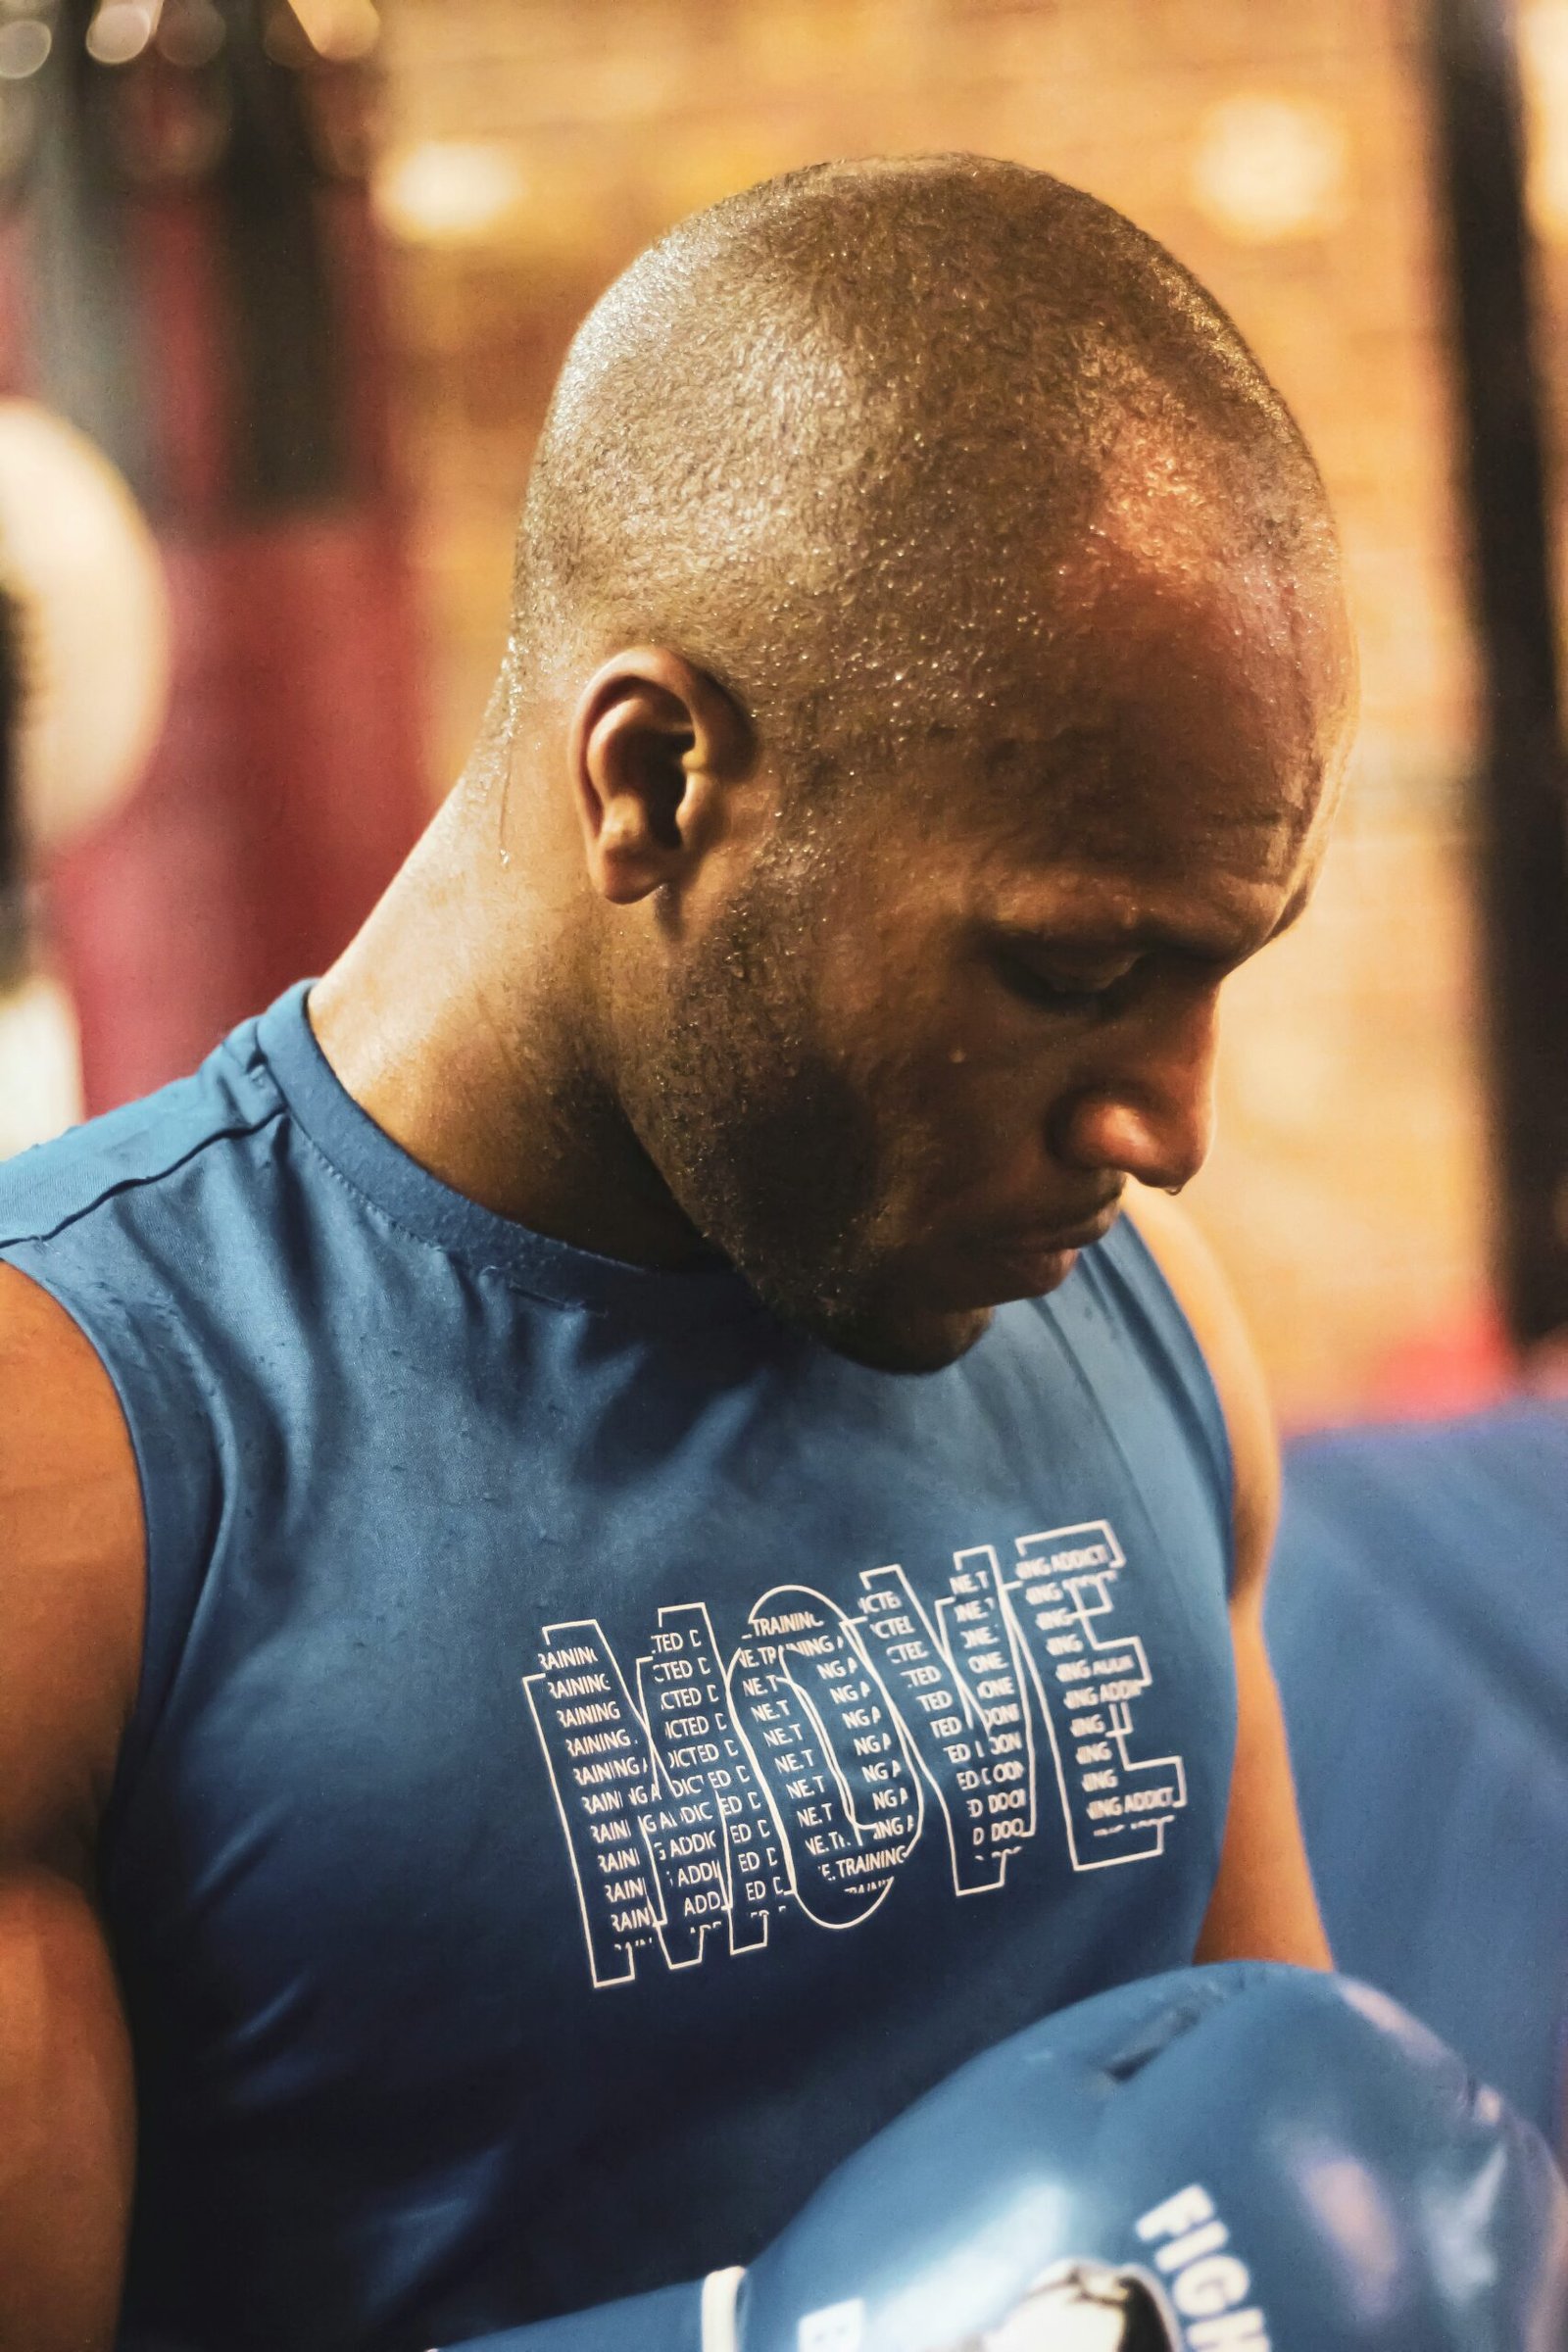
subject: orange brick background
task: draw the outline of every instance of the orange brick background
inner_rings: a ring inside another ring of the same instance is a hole
[[[610,276],[668,220],[761,175],[825,155],[967,146],[1052,169],[1118,205],[1167,242],[1230,307],[1298,413],[1328,476],[1348,552],[1362,636],[1365,709],[1349,805],[1314,909],[1298,931],[1234,983],[1222,1080],[1220,1144],[1192,1197],[1241,1288],[1289,1421],[1377,1407],[1398,1354],[1480,1325],[1487,1313],[1487,1166],[1477,1066],[1464,782],[1472,751],[1474,676],[1462,607],[1442,313],[1414,16],[1395,0],[392,0],[385,17],[383,209],[395,235],[394,305],[407,449],[431,633],[437,772],[457,772],[503,642],[513,518],[550,377],[574,322]],[[1260,99],[1293,108],[1337,157],[1330,200],[1294,227],[1225,216],[1204,193],[1203,166],[1224,108]],[[506,184],[484,220],[420,220],[407,190],[451,142],[479,147]],[[1548,271],[1551,312],[1568,309]]]

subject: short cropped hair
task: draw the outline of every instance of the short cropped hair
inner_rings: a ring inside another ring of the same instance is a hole
[[[512,660],[520,690],[638,641],[670,645],[722,682],[766,733],[817,744],[844,730],[962,720],[1010,647],[1051,627],[1050,574],[1073,540],[1091,531],[1112,484],[1177,466],[1283,563],[1330,527],[1317,471],[1290,413],[1226,313],[1161,246],[1105,204],[1043,172],[971,155],[815,166],[763,183],[684,221],[638,259],[592,311],[569,349],[537,448],[518,536]]]

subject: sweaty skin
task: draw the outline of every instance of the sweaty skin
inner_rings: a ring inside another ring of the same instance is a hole
[[[1207,1151],[1214,1012],[1221,980],[1298,914],[1314,878],[1343,756],[1352,681],[1336,579],[1291,612],[1281,581],[1239,568],[1221,533],[1173,529],[1160,514],[1135,514],[1074,574],[1053,579],[1056,628],[995,685],[970,741],[939,733],[886,750],[872,735],[821,808],[803,812],[728,696],[668,648],[630,648],[603,664],[517,748],[503,796],[507,838],[496,847],[497,792],[481,778],[460,788],[404,877],[311,1002],[316,1032],[346,1086],[414,1156],[457,1188],[533,1228],[628,1259],[678,1266],[717,1248],[784,1317],[874,1365],[930,1369],[972,1346],[999,1300],[1053,1289],[1132,1178],[1161,1188],[1188,1182]]]
[[[774,1312],[840,1351],[901,1375],[948,1363],[977,1342],[999,1301],[1054,1290],[1137,1187],[1178,1188],[1200,1166],[1208,1142],[1217,998],[1225,977],[1298,914],[1315,877],[1351,722],[1354,666],[1329,526],[1276,527],[1275,510],[1316,496],[1298,459],[1253,499],[1237,450],[1211,467],[1190,432],[1160,460],[1157,412],[1066,548],[1041,548],[1010,524],[1006,490],[957,536],[986,571],[983,595],[925,548],[931,578],[962,621],[962,694],[943,700],[939,636],[920,638],[926,692],[911,699],[886,612],[882,652],[844,655],[862,700],[835,710],[804,771],[797,733],[768,719],[777,681],[748,701],[729,662],[697,659],[693,639],[623,631],[598,606],[522,680],[514,662],[473,762],[358,939],[311,994],[312,1023],[344,1087],[412,1157],[487,1207],[575,1245],[656,1267],[730,1258]],[[145,1560],[137,1475],[113,1387],[75,1326],[23,1277],[0,1266],[0,2352],[93,2352],[112,2343],[132,2179],[130,2054],[93,1898],[96,1831],[139,1670]],[[1238,1747],[1224,1856],[1199,1956],[1326,1961],[1260,1620],[1279,1472],[1257,1371],[1217,1273],[1169,1202],[1141,1196],[1136,1212],[1208,1356],[1236,1455]],[[979,462],[935,480],[983,495]],[[834,608],[839,634],[853,640],[854,601]]]
[[[1135,567],[1124,606],[1095,599],[1105,733],[1092,757],[1150,764],[1121,824],[1061,844],[1054,794],[1042,818],[990,787],[961,825],[937,754],[904,778],[918,841],[849,819],[771,951],[787,967],[771,979],[822,1069],[823,1112],[859,1102],[868,1139],[851,1207],[868,1238],[848,1344],[886,1362],[942,1362],[975,1341],[998,1299],[1052,1289],[1071,1270],[1069,1234],[1105,1225],[1129,1177],[1161,1187],[1187,1181],[1206,1150],[1216,997],[1225,974],[1293,919],[1312,879],[1348,696],[1340,674],[1315,693],[1305,728],[1298,694],[1260,686],[1261,655],[1202,666],[1193,604],[1170,605]],[[607,961],[651,1006],[656,1035],[670,1018],[671,967],[717,936],[775,834],[778,797],[713,684],[659,649],[621,657],[586,685],[558,765],[512,792],[515,825],[532,830],[531,880],[514,890],[488,837],[488,811],[460,791],[363,935],[312,998],[317,1031],[348,1089],[412,1154],[459,1188],[534,1227],[625,1257],[677,1266],[713,1247],[578,1060],[595,1026],[558,993],[567,927],[593,903],[635,935]],[[124,2032],[91,1899],[94,1830],[135,1687],[143,1589],[139,1494],[128,1441],[110,1383],[74,1325],[21,1275],[0,1267],[0,2346],[42,2352],[110,2342],[129,2191],[132,2098]],[[1179,1210],[1146,1193],[1134,1211],[1203,1345],[1227,1417],[1236,1462],[1239,1748],[1223,1860],[1199,1956],[1328,1961],[1298,1827],[1284,1734],[1260,1623],[1279,1470],[1261,1384],[1224,1285]],[[1219,581],[1204,624],[1222,645],[1237,614]],[[1028,772],[1034,742],[1019,731],[993,770]],[[820,1203],[809,1202],[795,1256],[808,1264]]]

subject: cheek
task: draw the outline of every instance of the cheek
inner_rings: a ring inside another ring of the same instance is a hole
[[[1036,1176],[1051,1102],[1070,1086],[1075,1049],[1070,1039],[1053,1040],[1037,1011],[1007,996],[995,977],[941,925],[924,922],[906,900],[896,915],[836,925],[817,965],[812,993],[814,1033],[876,1126],[884,1163],[942,1171],[943,1192],[1022,1186]]]
[[[1029,1057],[1000,1046],[994,1034],[978,1033],[973,1025],[950,1024],[919,1038],[907,1034],[877,1075],[873,1109],[884,1143],[884,1163],[903,1171],[902,1191],[929,1208],[998,1212],[1037,1198],[1050,1176],[1051,1106],[1055,1098],[1052,1074],[1038,1052]]]
[[[996,1142],[1010,1132],[1031,1129],[1038,1123],[1043,1103],[1069,1083],[1076,1051],[1071,1037],[1054,1038],[1038,1011],[1012,999],[987,974],[969,972],[956,981],[942,1004],[909,1005],[902,1024],[902,1048],[913,1096],[977,1135]]]

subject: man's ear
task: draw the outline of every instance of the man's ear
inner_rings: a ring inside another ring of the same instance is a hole
[[[716,836],[724,787],[745,778],[755,760],[755,742],[749,723],[729,695],[710,677],[665,648],[636,648],[616,655],[591,678],[576,707],[567,745],[571,778],[592,885],[612,904],[631,905],[689,872],[694,860]]]

